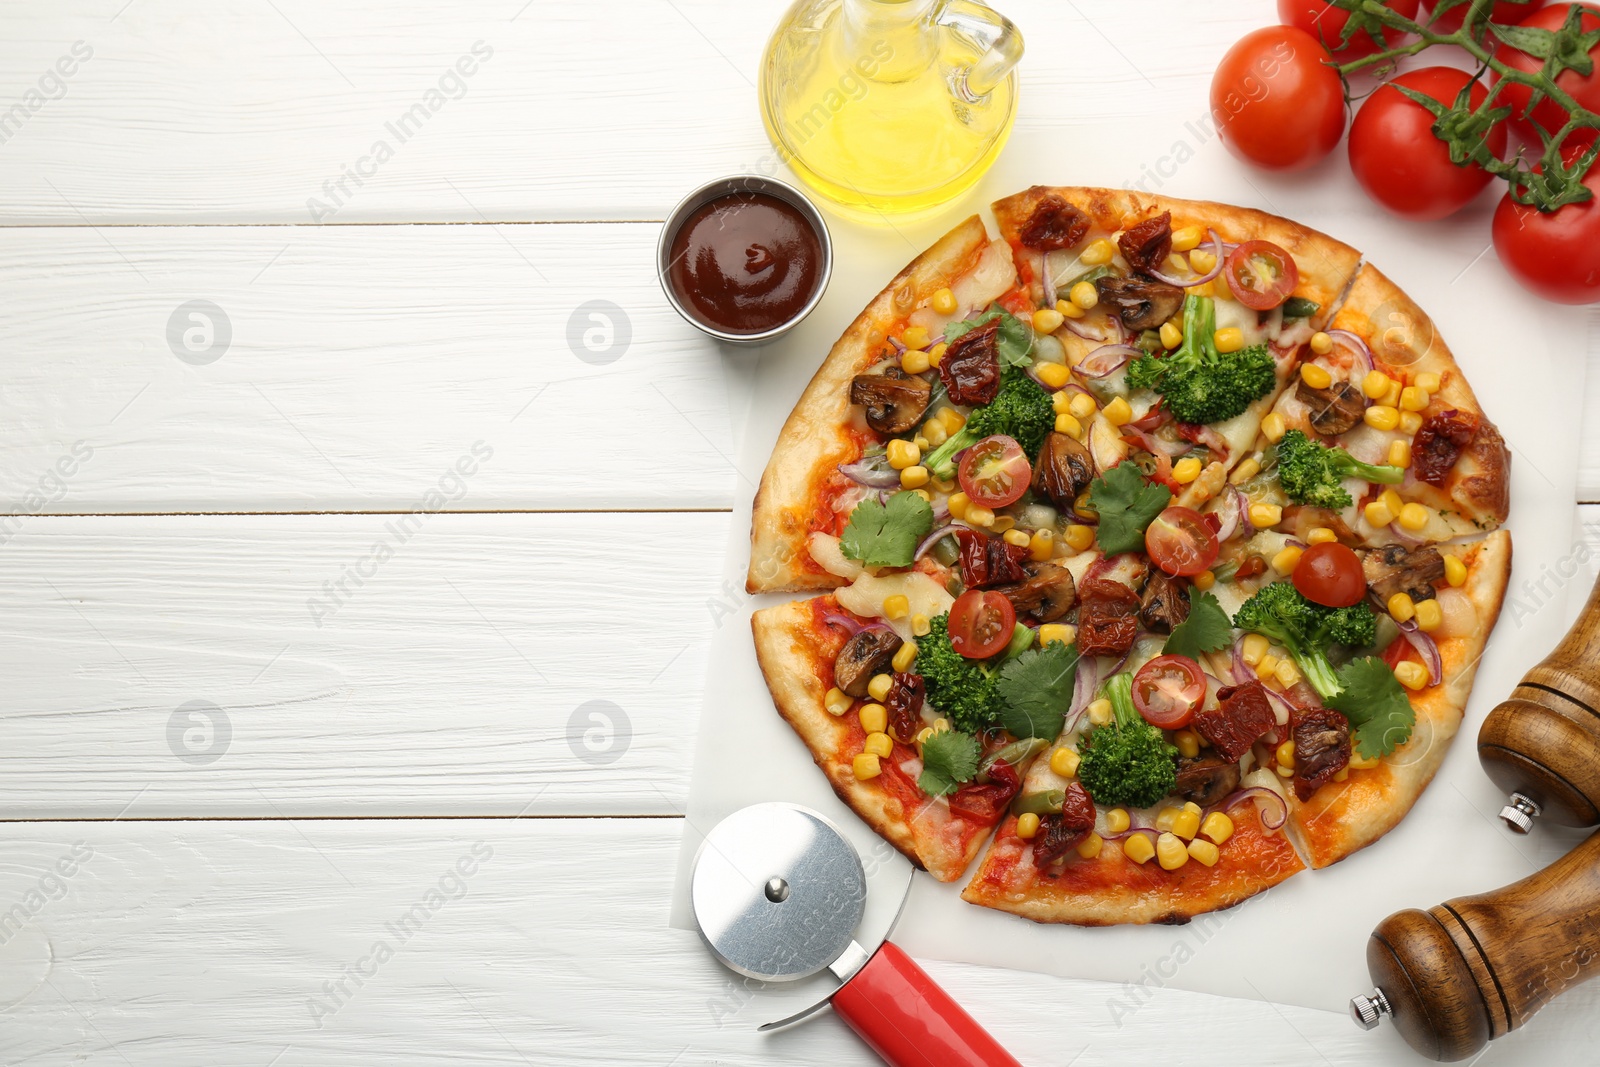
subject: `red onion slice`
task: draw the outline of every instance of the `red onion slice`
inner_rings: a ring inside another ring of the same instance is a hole
[[[880,489],[897,488],[901,482],[899,472],[891,469],[881,470],[873,467],[869,461],[862,460],[858,462],[838,465],[839,472],[857,484],[867,488]]]
[[[1211,238],[1211,250],[1215,260],[1213,268],[1204,274],[1185,280],[1162,272],[1150,270],[1145,273],[1161,282],[1181,288],[1194,287],[1204,284],[1218,277],[1224,268],[1226,256],[1223,250],[1223,243],[1215,231],[1209,231]]]
[[[1287,821],[1288,807],[1285,798],[1273,789],[1263,786],[1254,786],[1238,790],[1210,809],[1207,814],[1218,811],[1226,812],[1245,800],[1267,800],[1271,802],[1267,807],[1258,809],[1262,825],[1269,830],[1281,829]]]
[[[948,523],[935,529],[923,538],[915,550],[914,559],[920,560],[940,539],[953,531],[957,527],[952,523]]]
[[[1129,423],[1121,427],[1121,435],[1134,441],[1139,447],[1153,455],[1165,455],[1169,457],[1175,457],[1189,451],[1189,445],[1185,442],[1167,442]]]
[[[1438,684],[1442,677],[1442,659],[1436,642],[1418,627],[1414,618],[1398,625],[1401,633],[1418,653],[1429,672],[1429,685]]]
[[[1053,309],[1057,301],[1056,289],[1049,262],[1050,253],[1046,251],[1041,254],[1041,267],[1040,272],[1043,297],[1043,308]]]
[[[1297,710],[1294,704],[1283,695],[1266,686],[1262,686],[1270,702],[1281,707],[1284,713],[1284,718],[1277,724],[1281,727],[1292,721]]]
[[[823,614],[822,619],[825,624],[837,626],[847,632],[850,636],[854,636],[868,627],[850,616],[841,613],[829,612]]]
[[[1088,340],[1101,341],[1107,341],[1106,333],[1093,327],[1086,326],[1071,318],[1065,318],[1063,324],[1068,330],[1077,336]]]
[[[1246,538],[1252,537],[1256,530],[1249,517],[1249,502],[1245,494],[1236,487],[1229,485],[1230,493],[1237,512],[1240,528]]]
[[[1063,729],[1064,733],[1071,732],[1086,709],[1098,687],[1098,660],[1092,656],[1080,659],[1076,674],[1073,695],[1068,714]]]
[[[1346,330],[1327,330],[1328,335],[1337,343],[1343,343],[1352,349],[1358,357],[1365,370],[1369,371],[1374,369],[1375,364],[1370,350],[1363,340],[1355,334]]]
[[[1130,826],[1129,829],[1116,834],[1107,834],[1103,836],[1103,840],[1120,842],[1135,836],[1145,836],[1154,847],[1159,839],[1159,832],[1152,827]]]
[[[1096,380],[1104,378],[1114,373],[1128,363],[1131,359],[1145,354],[1141,350],[1129,345],[1117,344],[1107,344],[1097,348],[1084,360],[1072,368],[1073,372],[1087,379]]]
[[[1408,547],[1414,547],[1423,543],[1427,538],[1405,530],[1396,522],[1391,522],[1387,528],[1396,541]]]
[[[1231,539],[1240,528],[1241,519],[1237,508],[1231,501],[1213,510],[1212,514],[1216,515],[1220,526],[1215,534],[1219,545]]]
[[[1234,684],[1241,684],[1253,678],[1253,673],[1243,657],[1243,643],[1246,635],[1241,635],[1233,644],[1231,652],[1231,662]]]

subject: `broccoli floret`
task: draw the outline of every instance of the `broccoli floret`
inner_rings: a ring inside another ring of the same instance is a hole
[[[1003,371],[998,393],[991,403],[974,409],[964,427],[926,457],[922,462],[936,477],[947,478],[952,476],[955,455],[985,437],[995,434],[1004,434],[1016,439],[1030,459],[1038,455],[1046,435],[1054,426],[1056,416],[1050,395],[1020,368],[1008,367]]]
[[[958,728],[968,733],[977,734],[987,728],[999,717],[1000,701],[995,680],[983,662],[966,658],[954,650],[948,637],[948,613],[932,618],[928,634],[915,638],[917,647],[915,670],[926,680],[927,699]]]
[[[1370,645],[1376,638],[1376,618],[1365,600],[1348,607],[1332,608],[1316,604],[1305,597],[1287,580],[1266,585],[1241,606],[1232,621],[1235,627],[1263,635],[1287,648],[1307,681],[1326,700],[1338,694],[1342,689],[1326,651],[1330,642],[1355,647]]]
[[[1404,468],[1392,466],[1375,466],[1357,461],[1341,448],[1325,446],[1311,439],[1300,430],[1289,430],[1277,444],[1277,466],[1280,483],[1286,495],[1294,502],[1336,510],[1349,506],[1354,500],[1341,484],[1342,479],[1354,476],[1373,482],[1393,485],[1404,481]]]
[[[1078,770],[1079,779],[1097,804],[1149,807],[1171,794],[1176,785],[1175,748],[1166,742],[1163,732],[1146,721],[1137,712],[1132,703],[1132,674],[1124,672],[1113,676],[1105,683],[1104,692],[1113,707],[1113,722],[1088,731],[1079,742],[1081,760]]]
[[[1220,353],[1215,345],[1215,307],[1212,298],[1188,295],[1183,308],[1184,339],[1179,348],[1164,356],[1143,356],[1134,361],[1126,373],[1129,387],[1153,389],[1165,398],[1166,408],[1181,422],[1206,424],[1226,421],[1245,411],[1251,403],[1268,394],[1276,385],[1276,363],[1267,346],[1261,343],[1230,353]]]

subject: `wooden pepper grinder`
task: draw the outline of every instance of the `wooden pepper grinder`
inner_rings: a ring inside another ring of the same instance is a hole
[[[1561,825],[1581,827],[1600,825],[1600,585],[1598,581],[1582,612],[1563,640],[1545,659],[1528,671],[1511,696],[1490,713],[1479,732],[1478,751],[1483,768],[1493,781],[1509,792],[1509,802],[1499,815],[1515,832],[1528,833],[1534,817],[1542,816]]]
[[[1414,1050],[1437,1061],[1456,1061],[1475,1054],[1491,1040],[1519,1027],[1554,996],[1600,973],[1600,836],[1598,832],[1552,865],[1512,885],[1488,893],[1455,899],[1425,911],[1410,909],[1393,914],[1377,927],[1367,945],[1367,964],[1377,989],[1351,1001],[1351,1014],[1364,1029],[1374,1029],[1387,1014]]]

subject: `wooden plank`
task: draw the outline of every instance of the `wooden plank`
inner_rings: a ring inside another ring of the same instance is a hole
[[[11,311],[0,323],[9,368],[0,404],[0,498],[7,512],[116,512],[346,510],[727,507],[734,487],[722,353],[666,306],[652,267],[657,227],[641,223],[582,226],[428,226],[293,228],[20,229],[8,231],[0,278]],[[456,464],[474,468],[457,486]],[[427,500],[446,481],[440,502]]]
[[[438,514],[420,520],[381,515],[34,517],[0,551],[0,674],[6,678],[0,808],[8,818],[682,813],[708,642],[726,592],[719,590],[728,517],[723,513],[625,514]]]
[[[417,0],[331,5],[305,0],[163,0],[65,0],[54,4],[0,6],[0,113],[35,92],[1,134],[7,165],[0,221],[33,223],[599,219],[658,219],[692,185],[725,173],[781,170],[758,117],[756,87],[763,47],[787,0],[731,4],[708,0],[662,0],[624,18],[609,4],[506,4],[471,11]],[[1266,0],[1211,11],[1180,0],[1062,5],[1046,0],[1011,0],[1003,9],[1023,30],[1029,47],[1016,132],[1066,145],[1099,117],[1128,121],[1180,112],[1201,122],[1215,55],[1247,29],[1276,20]],[[78,41],[93,55],[81,62],[71,52]]]
[[[529,1064],[871,1064],[879,1062],[830,1013],[773,1036],[754,1032],[774,1011],[712,960],[694,935],[664,926],[679,820],[510,820],[343,823],[27,824],[0,840],[0,905],[40,904],[0,946],[1,1058],[7,1063],[159,1063],[167,1067],[208,1067],[220,1063],[281,1065],[475,1063],[525,1067]],[[1096,1065],[1167,1062],[1180,1046],[1192,1062],[1406,1064],[1413,1059],[1394,1034],[1363,1035],[1341,1015],[1209,997],[1151,986],[1132,1014],[1112,1011],[1128,995],[1108,985],[930,961],[933,977],[1025,1063]],[[1579,1062],[1561,1055],[1582,1032],[1582,991],[1546,1010],[1529,1028],[1548,1062]],[[1178,935],[1152,928],[1152,949],[1166,950]],[[1501,1063],[1519,1040],[1496,1046]],[[74,874],[51,873],[64,856]]]

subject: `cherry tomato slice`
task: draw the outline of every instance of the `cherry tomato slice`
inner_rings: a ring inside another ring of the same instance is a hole
[[[959,654],[970,659],[985,659],[997,654],[1008,645],[1016,625],[1015,611],[1010,602],[1003,594],[994,591],[970,590],[957,597],[951,608],[948,623],[948,631],[952,648]]]
[[[1194,576],[1209,568],[1217,559],[1219,547],[1215,532],[1202,516],[1191,508],[1172,505],[1157,515],[1145,532],[1145,549],[1155,567],[1171,576]]]
[[[958,479],[962,489],[972,501],[992,509],[1008,506],[1018,500],[1027,491],[1032,475],[1028,458],[1022,448],[1013,438],[1003,435],[994,435],[981,440],[969,448],[963,456],[958,469]]]
[[[1178,729],[1189,724],[1206,696],[1206,678],[1197,663],[1184,655],[1160,655],[1142,666],[1134,677],[1132,694],[1135,708],[1146,721],[1162,729]]]
[[[1269,310],[1283,304],[1292,294],[1299,281],[1298,267],[1288,252],[1272,242],[1253,240],[1239,245],[1228,257],[1223,276],[1235,298],[1253,310]]]
[[[1327,542],[1311,546],[1304,551],[1292,574],[1292,581],[1298,591],[1313,602],[1330,607],[1346,607],[1359,603],[1366,595],[1367,586],[1360,559],[1351,548],[1336,542]]]

